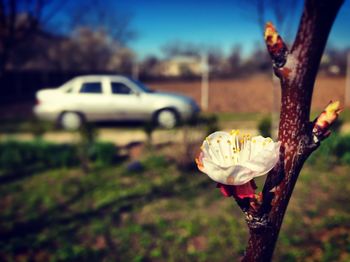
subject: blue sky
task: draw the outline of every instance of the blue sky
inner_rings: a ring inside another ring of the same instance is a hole
[[[130,43],[131,46],[141,58],[149,54],[161,54],[160,47],[171,41],[178,40],[185,42],[215,46],[221,48],[226,54],[235,45],[240,44],[243,48],[244,54],[248,54],[257,44],[263,45],[261,31],[258,25],[256,7],[249,1],[221,0],[184,1],[186,0],[169,1],[153,0],[144,1],[138,0],[128,0],[118,4],[120,10],[133,14],[131,22],[133,26],[139,34],[137,39]],[[350,46],[350,6],[349,1],[346,1],[334,25],[329,41],[333,46],[342,48]],[[302,1],[297,2],[294,17],[288,17],[289,22],[285,29],[288,38],[292,39],[296,31],[302,9]],[[274,15],[266,10],[266,19],[274,21]],[[286,11],[290,15],[290,9]]]
[[[141,60],[149,54],[162,55],[161,47],[170,42],[177,41],[219,48],[226,54],[236,45],[241,45],[243,55],[247,55],[257,46],[264,47],[262,33],[257,21],[256,1],[252,0],[247,1],[241,0],[178,0],[174,1],[160,0],[128,0],[116,1],[100,0],[100,4],[104,5],[108,2],[109,13],[117,15],[121,13],[126,15],[131,14],[131,27],[137,32],[138,37],[128,44]],[[338,48],[350,47],[350,0],[346,0],[337,18],[329,38],[329,45]],[[284,39],[289,40],[294,38],[302,10],[303,1],[299,0],[279,1],[283,6],[294,1],[295,5],[293,12],[289,7],[285,6],[287,23],[282,28],[278,28]],[[270,9],[266,8],[265,15],[265,20],[275,22],[275,17]],[[85,0],[79,0],[72,2],[78,6],[83,5]]]

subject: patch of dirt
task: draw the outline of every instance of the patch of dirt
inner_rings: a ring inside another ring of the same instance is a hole
[[[249,78],[240,79],[218,80],[214,80],[210,82],[209,91],[209,107],[208,111],[213,112],[260,112],[265,113],[270,112],[273,108],[273,86],[271,77],[264,75],[256,75]],[[331,77],[319,76],[316,81],[312,106],[313,109],[322,109],[327,105],[330,100],[339,100],[342,104],[344,103],[345,81],[345,77]],[[149,86],[156,90],[167,92],[178,93],[186,95],[193,98],[200,106],[201,86],[200,80],[192,82],[157,83],[150,83]],[[280,88],[277,86],[276,95],[279,104],[280,99]]]

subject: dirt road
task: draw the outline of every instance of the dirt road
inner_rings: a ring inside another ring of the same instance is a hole
[[[128,130],[118,129],[104,128],[98,130],[98,140],[101,141],[111,142],[119,146],[124,146],[132,142],[143,142],[147,141],[147,137],[145,133],[141,130]],[[201,141],[204,139],[205,135],[204,131],[197,129],[193,130],[193,129],[185,131],[184,129],[176,129],[172,130],[158,130],[153,133],[152,139],[154,144],[161,144],[169,142],[176,142],[180,143],[185,140],[184,136],[188,136],[192,141]],[[57,143],[74,143],[79,141],[79,134],[75,132],[47,132],[42,138],[46,141]],[[35,137],[29,133],[21,133],[19,134],[0,134],[0,141],[8,140],[9,139],[26,141],[31,140]],[[242,132],[246,132],[253,135],[258,132],[254,129],[243,129]],[[230,131],[230,129],[225,129],[223,130]]]

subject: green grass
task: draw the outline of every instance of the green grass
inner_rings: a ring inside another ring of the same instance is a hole
[[[237,261],[244,251],[248,235],[242,214],[232,199],[222,197],[214,184],[206,176],[194,171],[180,171],[173,162],[160,155],[146,155],[141,159],[145,170],[138,172],[127,172],[126,163],[112,167],[95,169],[92,173],[85,175],[78,169],[57,169],[38,173],[0,185],[0,260],[5,261],[182,261]],[[348,181],[349,166],[335,166],[331,172],[314,166],[307,166],[301,174],[283,225],[276,252],[276,261],[349,261],[350,238],[348,233],[350,228],[350,206],[348,205],[350,189]]]
[[[276,256],[283,258],[281,261],[319,261],[349,261],[350,235],[350,208],[347,204],[349,197],[350,187],[348,183],[348,173],[350,170],[349,166],[337,166],[332,168],[331,172],[315,166],[306,166],[303,171],[298,181],[283,225],[276,252]]]
[[[44,171],[37,169],[16,176],[12,179],[3,179],[0,171],[0,198],[0,261],[237,261],[244,251],[248,237],[248,233],[243,216],[232,199],[222,197],[212,181],[206,176],[194,170],[182,171],[174,160],[170,160],[157,151],[157,154],[146,153],[141,159],[144,169],[137,172],[128,172],[127,161],[110,166],[96,165],[88,175],[75,167],[58,168]],[[339,140],[335,135],[326,140],[305,166],[299,178],[284,221],[275,253],[275,261],[350,261],[350,186],[349,182],[350,161],[346,161],[346,153],[338,156],[334,153],[334,143]],[[266,115],[249,113],[245,114],[233,114],[219,113],[217,124],[221,127],[234,122],[256,127],[257,123]],[[259,178],[257,184],[261,187],[264,178]],[[184,162],[188,161],[187,156],[183,154]],[[33,131],[33,126],[28,125],[28,130]],[[347,114],[347,110],[343,121],[347,121]],[[178,151],[174,148],[172,154]],[[347,144],[345,140],[341,144]]]
[[[42,133],[55,130],[55,123],[46,121],[39,121],[33,117],[34,118],[22,118],[18,117],[16,118],[1,118],[0,133],[16,133],[29,132],[31,133],[40,135]]]
[[[265,116],[269,115],[270,114],[258,113],[248,113],[250,112],[244,113],[225,112],[224,112],[217,113],[217,114],[219,122],[225,122],[240,121],[238,122],[252,121],[256,122],[260,120]]]

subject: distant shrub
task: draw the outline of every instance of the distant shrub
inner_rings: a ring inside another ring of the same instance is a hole
[[[155,154],[151,154],[144,162],[143,160],[143,164],[147,170],[157,170],[163,168],[167,166],[167,160],[164,156]]]
[[[38,166],[50,168],[55,167],[65,167],[74,166],[79,164],[78,154],[76,145],[70,144],[58,144],[50,143],[40,140],[29,141],[31,142],[9,141],[0,143],[0,169],[7,170],[23,170],[29,167]],[[92,145],[89,155],[94,162],[105,165],[112,163],[113,159],[116,154],[116,150],[114,145],[110,143],[96,143]]]
[[[262,119],[261,119],[258,125],[258,129],[261,135],[265,137],[271,137],[271,133],[272,121],[270,117],[266,117]]]
[[[320,146],[311,156],[308,160],[308,163],[311,164],[319,166],[322,168],[328,168],[334,165],[337,160],[337,158],[334,154],[334,149],[336,144],[338,140],[339,139],[337,135],[331,135],[330,137],[322,142]]]
[[[342,135],[344,136],[339,135],[335,137],[337,137],[337,140],[334,146],[334,153],[338,158],[342,158],[347,152],[350,152],[350,135]]]
[[[69,145],[65,145],[51,144],[40,140],[36,140],[33,142],[27,142],[9,141],[0,143],[0,169],[6,169],[15,170],[30,166],[37,165],[41,165],[51,167],[59,167],[57,166],[65,167],[73,165],[77,161],[76,155],[75,148]]]
[[[97,163],[98,164],[103,166],[106,165],[110,165],[112,164],[117,153],[117,149],[114,144],[110,143],[102,142],[104,143],[100,142],[92,145],[90,153],[90,159]]]
[[[341,158],[341,163],[343,164],[350,165],[350,152],[346,152]]]
[[[208,135],[218,130],[219,130],[218,119],[217,115],[213,114],[213,115],[208,116],[206,120],[207,133]]]
[[[310,159],[307,161],[311,164],[315,164],[317,165],[326,166],[325,165],[329,167],[338,162],[345,164],[350,164],[350,135],[341,135],[338,133],[334,133],[328,138],[322,142],[320,146],[315,153],[311,155]]]
[[[48,129],[47,125],[45,125],[45,122],[42,122],[40,121],[36,118],[35,118],[29,122],[29,128],[33,135],[37,138],[41,138]]]

